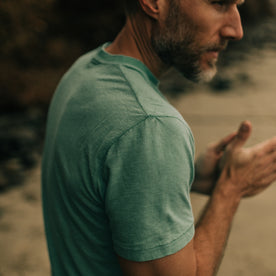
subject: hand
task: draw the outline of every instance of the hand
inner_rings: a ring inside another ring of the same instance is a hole
[[[252,131],[252,127],[250,122],[246,121],[241,124],[241,125],[235,138],[227,147],[224,155],[220,162],[220,167],[223,171],[219,181],[231,183],[232,186],[241,197],[251,196],[259,193],[268,187],[272,182],[276,180],[276,137],[268,140],[249,148],[243,148],[243,146],[250,136]]]
[[[212,191],[220,173],[219,166],[218,167],[219,162],[223,155],[226,147],[233,141],[237,134],[237,132],[233,132],[219,141],[215,143],[211,143],[207,148],[204,154],[200,155],[195,164],[195,180],[192,187],[192,190],[201,193],[207,194],[211,194]]]

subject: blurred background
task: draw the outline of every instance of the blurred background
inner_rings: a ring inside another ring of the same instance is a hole
[[[40,192],[40,163],[48,105],[58,82],[70,65],[81,55],[107,41],[112,41],[124,23],[125,18],[119,1],[109,0],[94,1],[82,0],[46,0],[42,1],[28,0],[0,1],[0,166],[0,276],[13,275],[49,275],[49,265],[42,220]],[[241,7],[240,12],[244,26],[245,36],[242,41],[229,44],[228,50],[223,53],[219,63],[219,73],[209,85],[195,85],[184,79],[178,72],[171,70],[162,78],[160,88],[171,102],[181,113],[191,127],[195,137],[197,154],[204,149],[206,144],[221,137],[237,128],[241,120],[248,119],[252,121],[254,128],[251,144],[259,142],[276,134],[276,114],[275,110],[276,94],[276,22],[275,18],[276,0],[249,0]],[[226,255],[219,274],[224,276],[253,275],[276,275],[276,264],[274,260],[276,253],[276,225],[274,211],[276,207],[276,189],[273,185],[268,191],[257,197],[242,204],[234,224]],[[207,199],[203,196],[192,195],[195,216],[198,216]]]

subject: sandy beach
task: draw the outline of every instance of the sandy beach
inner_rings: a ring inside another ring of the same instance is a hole
[[[180,112],[191,127],[194,134],[196,145],[196,154],[202,151],[208,143],[214,141],[236,129],[242,120],[250,120],[254,126],[252,136],[247,145],[249,146],[276,135],[276,51],[271,49],[253,51],[252,58],[241,62],[236,66],[231,66],[224,69],[223,74],[229,78],[236,77],[231,86],[226,92],[212,92],[209,86],[201,85],[195,86],[191,92],[178,95],[169,99]],[[24,184],[10,189],[0,195],[0,276],[43,276],[50,275],[50,271],[43,226],[40,189],[40,164],[34,170],[29,171]],[[276,276],[276,218],[275,214],[276,206],[276,183],[263,193],[253,198],[243,200],[234,221],[225,255],[218,276]],[[204,196],[192,194],[192,199],[195,217],[198,217],[208,198]],[[246,73],[247,78],[237,78],[242,74]]]

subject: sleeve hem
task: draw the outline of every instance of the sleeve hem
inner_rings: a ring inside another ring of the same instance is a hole
[[[165,257],[173,254],[184,248],[192,239],[194,235],[195,231],[193,223],[188,229],[188,230],[175,240],[167,244],[160,245],[156,247],[152,248],[141,249],[137,250],[133,249],[128,249],[120,247],[115,248],[116,253],[121,257],[132,261],[141,262],[153,260]]]

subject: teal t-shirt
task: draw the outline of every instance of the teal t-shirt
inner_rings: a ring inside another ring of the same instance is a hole
[[[45,227],[52,270],[52,275],[65,276],[75,275],[94,276],[111,276],[122,275],[116,255],[134,261],[147,261],[163,257],[178,252],[190,242],[194,234],[194,222],[190,200],[190,189],[194,174],[194,141],[189,127],[178,112],[171,106],[158,89],[158,81],[144,64],[134,58],[109,54],[104,50],[106,44],[80,58],[63,77],[52,100],[49,111],[42,167],[42,193]]]

